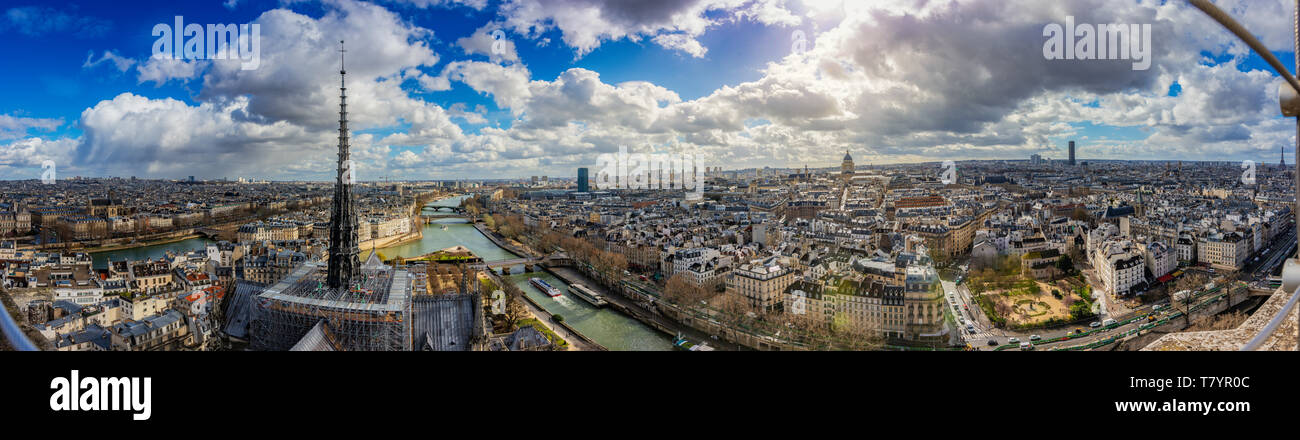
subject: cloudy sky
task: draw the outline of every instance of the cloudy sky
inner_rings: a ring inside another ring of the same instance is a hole
[[[1025,0],[377,0],[276,1],[242,0],[63,3],[0,0],[0,174],[0,179],[39,177],[43,160],[55,161],[60,176],[331,179],[337,139],[338,40],[347,40],[348,95],[354,157],[361,180],[572,176],[578,166],[595,167],[597,155],[619,150],[691,153],[708,167],[831,166],[849,149],[859,164],[971,159],[1064,158],[1066,141],[1075,139],[1083,159],[1253,160],[1276,164],[1283,146],[1294,164],[1295,127],[1277,111],[1277,75],[1218,25],[1181,1]],[[1082,24],[1150,24],[1150,68],[1134,71],[1134,60],[1049,60],[1044,57],[1045,25],[1065,24],[1068,16]],[[258,24],[259,65],[246,71],[238,59],[154,58],[156,24],[173,25],[178,15],[188,24]],[[1292,7],[1282,0],[1218,0],[1290,67],[1293,63]]]

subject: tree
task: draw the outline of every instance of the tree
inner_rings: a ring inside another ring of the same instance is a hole
[[[503,314],[501,315],[507,331],[514,331],[517,327],[518,322],[527,317],[530,313],[527,308],[523,303],[522,295],[525,295],[519,288],[512,284],[506,284],[503,289],[506,295],[506,306]]]
[[[690,305],[695,305],[699,302],[708,298],[707,292],[703,289],[687,280],[683,274],[674,274],[668,281],[664,293],[665,297],[671,301],[679,304]]]
[[[1071,274],[1074,270],[1073,259],[1068,255],[1063,255],[1056,261],[1056,267],[1062,274],[1067,275]]]

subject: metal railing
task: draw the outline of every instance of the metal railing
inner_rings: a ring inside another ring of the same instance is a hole
[[[1300,83],[1262,43],[1230,16],[1207,0],[1188,0],[1188,2],[1215,20],[1244,42],[1268,63],[1272,69],[1282,77],[1291,87],[1294,93],[1290,99],[1279,89],[1279,105],[1284,116],[1298,116],[1295,96],[1300,94]],[[1298,290],[1279,312],[1242,350],[1253,350],[1269,338],[1295,307],[1296,299],[1300,294]],[[1300,117],[1297,117],[1296,175],[1295,182],[1296,203],[1293,208],[1296,216],[1296,223],[1300,228]],[[1296,0],[1293,18],[1293,27],[1295,42],[1294,51],[1297,70],[1300,70],[1300,0]],[[1300,335],[1298,335],[1296,349],[1300,351]],[[1286,270],[1293,267],[1284,267],[1284,280]]]
[[[9,344],[17,351],[40,351],[38,347],[31,342],[10,314],[6,306],[0,301],[0,333],[3,333]]]

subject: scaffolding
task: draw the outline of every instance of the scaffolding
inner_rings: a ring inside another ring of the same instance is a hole
[[[359,277],[346,287],[331,289],[326,284],[326,266],[316,262],[309,262],[299,267],[278,283],[268,288],[254,298],[253,317],[249,330],[252,350],[282,351],[291,349],[316,326],[323,322],[340,349],[350,351],[403,351],[411,349],[411,276],[406,270],[384,267],[363,269]]]

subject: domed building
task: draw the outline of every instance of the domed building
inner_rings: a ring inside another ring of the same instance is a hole
[[[841,169],[843,175],[845,179],[851,178],[854,173],[854,163],[852,158],[847,149],[842,162]]]

